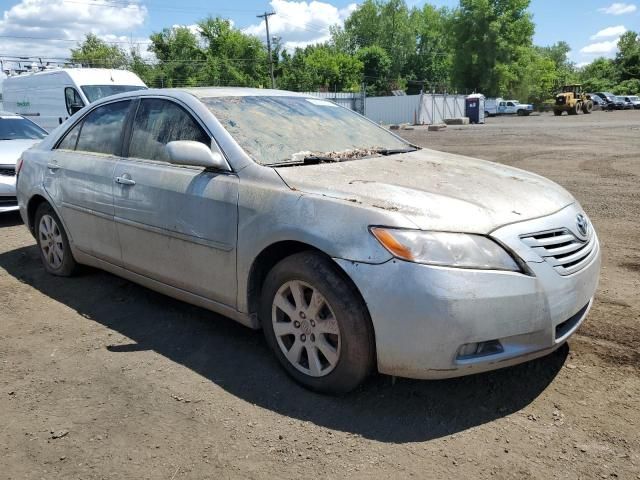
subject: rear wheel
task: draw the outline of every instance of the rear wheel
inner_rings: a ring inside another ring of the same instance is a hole
[[[35,221],[36,237],[40,252],[40,257],[47,272],[59,276],[71,276],[77,271],[78,266],[71,252],[67,235],[59,218],[51,206],[47,203],[43,203],[38,206],[35,216]]]
[[[360,384],[373,369],[375,354],[373,330],[365,306],[354,287],[344,278],[330,260],[315,252],[303,252],[284,259],[273,268],[265,280],[261,299],[260,316],[266,339],[277,358],[289,375],[307,388],[324,393],[346,393]]]

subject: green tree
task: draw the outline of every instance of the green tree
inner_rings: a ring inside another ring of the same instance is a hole
[[[150,36],[151,44],[148,50],[156,55],[158,62],[156,69],[155,82],[156,87],[196,86],[201,76],[204,64],[206,60],[204,53],[200,47],[197,36],[187,27],[164,28],[161,32],[154,33]]]
[[[534,28],[531,15],[528,11],[529,0],[460,0],[460,6],[454,14],[452,25],[454,55],[452,69],[453,82],[460,90],[477,90],[489,96],[496,96],[510,84],[519,81],[512,76],[516,74],[511,67],[521,61],[522,56],[526,54],[526,47],[531,47]]]
[[[415,40],[415,48],[408,58],[402,74],[407,78],[413,80],[425,80],[432,86],[440,89],[447,88],[450,84],[450,75],[452,56],[450,45],[449,31],[452,15],[451,11],[445,8],[438,9],[426,3],[421,10],[414,9],[411,14],[411,23],[414,30]]]
[[[618,45],[618,52],[615,59],[615,64],[617,68],[620,80],[640,79],[640,39],[637,33],[632,31],[628,31],[619,38]]]
[[[389,89],[389,78],[392,63],[390,58],[386,51],[380,46],[375,45],[373,46],[365,47],[358,50],[356,57],[363,65],[363,79],[367,86],[367,94],[372,95],[384,95],[388,93]]]
[[[79,44],[77,48],[71,50],[71,62],[81,64],[86,67],[103,68],[120,68],[125,67],[128,63],[127,55],[118,45],[110,45],[106,42],[100,39],[92,33],[86,35],[85,40]]]
[[[613,60],[605,58],[599,58],[582,68],[578,73],[579,80],[587,91],[597,92],[608,91],[612,90],[618,82],[618,75],[616,66]]]

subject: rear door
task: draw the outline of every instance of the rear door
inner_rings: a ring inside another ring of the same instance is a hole
[[[168,163],[164,145],[171,141],[192,139],[216,148],[215,142],[195,115],[185,106],[171,99],[144,97],[140,101],[131,130],[127,157],[119,161],[115,173],[115,218],[117,222],[124,266],[133,271],[167,284],[231,306],[236,306],[236,257],[238,178],[234,173],[207,171],[200,167],[185,167]]]
[[[50,159],[45,180],[45,187],[61,211],[65,224],[76,247],[85,252],[113,263],[120,263],[120,251],[119,240],[114,222],[113,187],[114,183],[114,171],[121,152],[124,132],[132,101],[126,100],[102,105],[94,109],[72,128],[68,132],[57,145]]]

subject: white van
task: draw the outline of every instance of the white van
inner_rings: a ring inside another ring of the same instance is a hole
[[[2,84],[2,97],[4,110],[16,113],[29,118],[47,131],[51,131],[61,124],[71,115],[86,105],[107,96],[128,91],[148,88],[136,74],[125,70],[80,68],[60,68],[31,73],[25,73],[5,78]]]

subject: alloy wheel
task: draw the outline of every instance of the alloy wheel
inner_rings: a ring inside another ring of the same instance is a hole
[[[61,231],[56,221],[51,215],[46,214],[41,217],[38,230],[38,234],[40,247],[43,253],[44,258],[52,269],[56,270],[60,268],[64,260],[64,245]]]
[[[340,358],[341,340],[340,329],[332,308],[326,299],[317,289],[305,282],[295,280],[287,282],[279,288],[273,300],[272,307],[272,324],[278,346],[291,365],[304,374],[314,377],[321,377],[327,375],[336,367]]]

